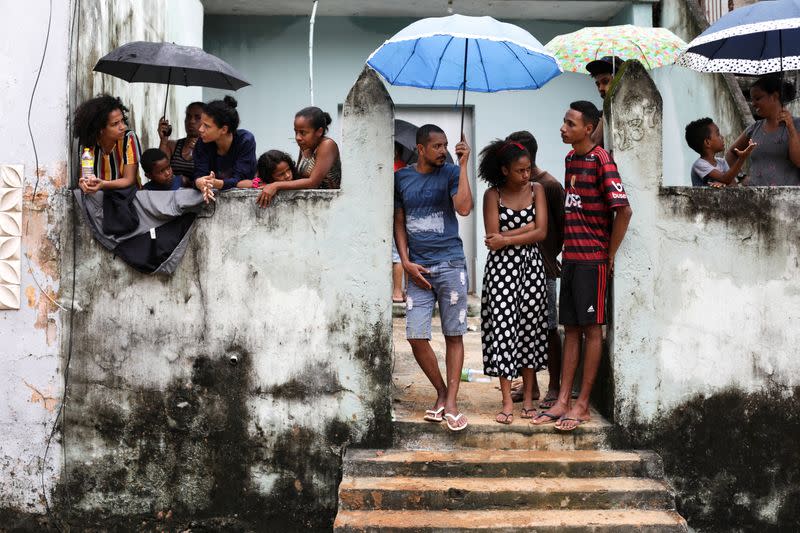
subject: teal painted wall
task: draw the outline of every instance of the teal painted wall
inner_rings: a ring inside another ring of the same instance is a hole
[[[275,148],[282,149],[294,155],[298,151],[293,139],[293,119],[295,112],[310,103],[308,85],[308,19],[299,17],[205,16],[204,45],[206,50],[223,58],[245,75],[253,85],[236,92],[243,127],[255,133],[258,153]],[[467,93],[467,104],[474,106],[475,132],[475,153],[493,139],[521,129],[532,130],[540,145],[538,164],[560,178],[563,174],[563,159],[569,148],[561,142],[559,131],[564,113],[571,101],[587,98],[600,107],[602,103],[591,79],[587,75],[564,73],[537,91],[502,92],[491,94]],[[315,104],[327,111],[336,119],[337,110],[370,54],[387,39],[414,20],[401,18],[319,17],[315,26],[314,71]],[[455,105],[457,96],[454,91],[435,91],[387,86],[395,104]],[[578,30],[582,24],[570,22],[512,21],[528,30],[544,44],[556,35]],[[481,202],[485,188],[480,184],[475,192],[476,206],[478,287],[485,259]],[[204,93],[206,99],[221,97],[224,92],[206,89]]]

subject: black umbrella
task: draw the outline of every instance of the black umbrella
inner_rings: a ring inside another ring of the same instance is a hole
[[[407,164],[415,163],[418,157],[416,146],[416,134],[419,127],[402,119],[394,119],[394,126],[395,142],[402,147],[402,153],[399,158]],[[447,156],[447,163],[453,163],[453,159],[448,151]]]
[[[145,82],[167,84],[167,98],[170,84],[236,90],[249,84],[240,73],[223,60],[197,47],[155,42],[137,41],[120,46],[100,59],[93,69],[131,82]]]

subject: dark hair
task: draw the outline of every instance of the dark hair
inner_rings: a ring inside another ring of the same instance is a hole
[[[191,107],[198,106],[202,108],[205,108],[205,103],[201,101],[194,101],[187,105],[184,112],[188,114],[188,112]]]
[[[528,152],[531,160],[531,164],[535,165],[536,156],[538,151],[538,144],[533,134],[526,130],[522,130],[510,134],[506,137],[506,141],[514,141],[523,145]]]
[[[710,127],[713,122],[712,118],[704,117],[689,123],[685,128],[685,138],[688,145],[696,152],[701,155],[703,155],[703,142],[711,136],[711,129]]]
[[[237,102],[231,95],[227,95],[221,100],[215,100],[203,105],[203,113],[211,117],[217,127],[221,128],[227,126],[230,133],[235,133],[238,127],[240,121],[238,112],[236,110]]]
[[[796,90],[793,84],[782,79],[781,76],[772,74],[758,78],[751,86],[751,88],[757,87],[758,88],[769,94],[777,93],[782,103],[793,100],[796,95]]]
[[[589,123],[596,129],[600,119],[601,113],[594,104],[588,101],[575,101],[570,104],[570,109],[580,112],[583,117],[584,123]]]
[[[424,145],[428,142],[431,134],[433,133],[444,134],[444,131],[439,127],[433,124],[426,124],[419,127],[416,133],[416,143]]]
[[[296,113],[295,118],[302,116],[310,121],[314,129],[323,128],[323,134],[327,134],[328,128],[332,121],[331,117],[328,113],[323,111],[319,107],[311,106],[302,109]]]
[[[496,187],[501,187],[505,185],[507,178],[501,169],[504,167],[509,168],[512,163],[523,157],[531,158],[528,151],[520,142],[501,140],[498,139],[489,144],[481,151],[478,172],[480,177],[491,186]]]
[[[73,136],[77,138],[80,144],[85,147],[91,147],[95,145],[101,131],[107,126],[110,113],[116,110],[120,110],[123,115],[123,120],[127,123],[127,115],[128,109],[118,97],[105,94],[86,101],[77,108],[74,115],[73,124]]]
[[[155,148],[151,148],[143,152],[140,159],[142,168],[146,174],[150,174],[156,162],[167,159],[167,155],[159,149]]]
[[[257,162],[257,169],[258,175],[262,183],[267,184],[273,182],[272,175],[279,164],[283,162],[287,163],[292,172],[293,178],[291,179],[296,179],[297,175],[296,165],[292,158],[289,154],[279,150],[269,150],[261,155]]]

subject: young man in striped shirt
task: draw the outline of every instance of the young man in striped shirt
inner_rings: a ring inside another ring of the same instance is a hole
[[[571,144],[573,148],[566,157],[564,246],[562,256],[561,292],[559,302],[560,323],[565,327],[565,337],[561,386],[558,401],[554,406],[534,419],[535,424],[556,421],[556,428],[563,431],[571,431],[590,418],[589,399],[599,365],[602,349],[602,325],[606,323],[607,283],[613,270],[615,256],[626,232],[632,212],[615,163],[608,153],[592,141],[592,134],[600,121],[600,111],[589,101],[572,102],[564,118],[560,132],[564,143]],[[580,394],[574,405],[570,406],[570,395],[578,362],[581,336],[585,337],[583,380]]]

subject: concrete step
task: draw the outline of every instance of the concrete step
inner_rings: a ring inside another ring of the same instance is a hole
[[[648,451],[545,451],[472,449],[441,451],[409,450],[390,449],[386,450],[348,449],[344,459],[344,476],[355,477],[359,476],[372,477],[390,476],[451,477],[539,477],[543,478],[562,477],[584,478],[591,477],[642,477],[661,478],[663,474],[662,460],[655,453]]]
[[[546,450],[595,450],[608,448],[608,436],[612,426],[604,419],[597,415],[571,432],[558,432],[552,424],[533,426],[526,420],[517,418],[512,425],[504,425],[494,422],[494,412],[476,413],[466,410],[470,423],[466,429],[458,432],[451,432],[444,423],[434,424],[419,420],[421,414],[415,413],[414,419],[407,415],[394,421],[394,447],[420,450],[429,449],[442,450],[460,448]],[[418,413],[423,413],[424,409],[420,408]]]
[[[344,477],[339,487],[339,508],[346,510],[422,510],[517,509],[521,508],[542,509],[674,509],[674,497],[669,487],[661,480],[628,477],[578,478],[540,478],[390,477]]]
[[[684,519],[674,511],[627,510],[568,510],[532,511],[528,510],[494,511],[339,511],[334,524],[334,532],[339,533],[363,533],[370,532],[393,533],[408,532],[431,533],[453,533],[467,531],[515,533],[519,532],[556,533],[687,533],[688,528]]]

